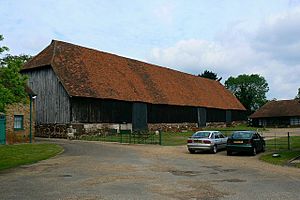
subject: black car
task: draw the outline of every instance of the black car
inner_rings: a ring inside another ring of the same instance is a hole
[[[227,155],[231,155],[233,151],[234,152],[248,152],[252,154],[252,155],[256,155],[259,152],[264,152],[265,150],[265,141],[263,137],[258,133],[255,131],[236,131],[228,138],[226,147],[227,151]]]

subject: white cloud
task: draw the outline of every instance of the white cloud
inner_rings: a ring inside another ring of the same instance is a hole
[[[261,26],[257,33],[255,38],[253,38],[253,46],[257,51],[261,51],[267,53],[273,58],[283,63],[288,64],[295,64],[300,63],[300,58],[299,54],[300,50],[300,7],[293,9],[293,10],[269,17]]]
[[[245,73],[247,74],[256,73],[263,75],[269,84],[270,90],[268,94],[268,98],[287,99],[293,98],[296,94],[300,85],[300,81],[299,77],[300,73],[300,7],[296,8],[277,15],[274,15],[264,20],[256,30],[250,30],[244,22],[239,22],[231,24],[228,29],[217,35],[215,41],[195,39],[182,40],[171,46],[166,48],[154,48],[147,59],[152,62],[171,67],[194,74],[198,74],[206,69],[215,71],[225,80],[230,76],[235,76]]]

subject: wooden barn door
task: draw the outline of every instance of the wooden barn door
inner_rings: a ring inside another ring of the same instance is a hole
[[[6,144],[6,133],[5,129],[6,131],[5,124],[5,115],[0,115],[0,144]]]

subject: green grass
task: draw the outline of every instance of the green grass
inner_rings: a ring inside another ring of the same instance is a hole
[[[290,160],[299,156],[300,156],[300,150],[296,150],[298,151],[284,151],[278,152],[280,155],[280,157],[272,158],[273,153],[269,153],[261,156],[260,159],[266,162],[277,165],[287,165],[289,160]],[[300,164],[296,164],[295,166],[299,168],[300,168]]]
[[[31,164],[41,160],[43,160],[56,155],[62,151],[64,149],[60,146],[55,144],[19,144],[15,145],[4,145],[0,146],[0,170],[11,168],[26,164]]]
[[[156,135],[152,133],[151,135],[146,135],[143,137],[138,137],[137,135],[131,134],[114,134],[105,136],[103,135],[84,135],[79,138],[80,140],[95,141],[114,142],[124,143],[141,144],[159,144],[159,135]]]
[[[287,137],[283,137],[269,140],[266,140],[267,151],[268,151],[271,152],[261,156],[260,159],[266,162],[277,165],[288,165],[288,161],[292,159],[300,156],[300,136],[291,136],[290,139],[290,146],[291,150],[288,150],[288,141]],[[272,156],[274,152],[279,153],[280,157],[273,158]],[[300,168],[300,164],[296,164],[295,166],[299,168]]]
[[[256,131],[254,130],[263,131],[267,130],[264,128],[251,127],[246,124],[241,124],[237,125],[229,127],[217,127],[219,128],[209,127],[203,129],[206,130],[211,130],[226,131],[224,132],[231,131],[245,130],[249,130]]]
[[[163,132],[162,135],[162,145],[167,146],[185,145],[186,145],[187,141],[187,138],[191,136],[194,133],[192,132],[187,132],[175,133]]]
[[[288,138],[286,137],[282,137],[274,139],[266,140],[266,144],[267,150],[277,150],[279,151],[284,150],[288,150]],[[291,136],[290,139],[290,146],[291,150],[295,150],[300,149],[300,136]]]

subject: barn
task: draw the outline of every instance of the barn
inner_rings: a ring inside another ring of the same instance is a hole
[[[199,127],[211,123],[228,123],[245,120],[246,116],[245,109],[235,96],[231,93],[219,82],[155,65],[92,49],[60,41],[54,40],[47,47],[25,64],[21,72],[29,76],[29,85],[37,95],[36,104],[37,135],[39,127],[47,125],[60,125],[77,127],[81,126],[80,130],[97,129],[106,126],[118,129],[143,130],[159,129],[165,124],[178,127],[182,125]]]
[[[282,100],[274,101],[276,100],[270,101],[268,102],[249,117],[252,121],[253,126],[270,127],[300,127],[300,102],[299,98],[294,100]]]

